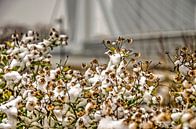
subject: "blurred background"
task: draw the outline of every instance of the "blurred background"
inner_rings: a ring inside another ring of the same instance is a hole
[[[101,42],[105,39],[115,40],[118,36],[129,37],[133,37],[134,43],[130,46],[134,51],[142,53],[142,59],[149,59],[155,61],[166,61],[165,51],[174,52],[176,47],[187,46],[191,47],[194,50],[196,50],[196,0],[0,0],[0,41],[3,42],[7,40],[11,33],[16,31],[25,33],[27,30],[32,29],[40,33],[44,37],[48,34],[49,28],[54,27],[62,33],[69,35],[69,46],[56,48],[53,53],[54,57],[53,62],[59,62],[59,58],[64,59],[67,55],[71,58],[68,61],[69,65],[78,66],[83,62],[87,62],[94,58],[98,58],[99,62],[106,62],[107,58],[104,54],[105,49]]]

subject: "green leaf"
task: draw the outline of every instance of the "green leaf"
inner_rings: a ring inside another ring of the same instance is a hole
[[[156,88],[154,88],[151,94],[154,96],[157,95],[157,91]]]
[[[15,46],[12,45],[12,42],[8,41],[6,41],[6,45],[11,48]]]
[[[65,66],[63,69],[64,72],[66,72],[71,69],[70,68],[69,66]]]
[[[113,47],[108,48],[113,52],[116,50],[116,49],[117,48]]]
[[[128,101],[128,105],[130,106],[134,104],[136,101],[136,99],[132,99]]]
[[[20,67],[21,66],[16,66],[12,68],[12,71],[18,71],[18,70]]]
[[[0,111],[0,123],[2,123],[2,121],[5,117],[6,119],[6,114]]]
[[[7,90],[3,92],[3,99],[7,100],[12,96],[12,92],[9,90]]]
[[[0,73],[0,78],[3,78],[4,73]]]
[[[5,87],[6,83],[5,82],[1,80],[3,82],[0,82],[0,89],[3,89]]]

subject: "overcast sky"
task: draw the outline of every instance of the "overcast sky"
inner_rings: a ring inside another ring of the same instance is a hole
[[[0,25],[2,25],[11,23],[18,24],[16,23],[23,24],[32,25],[38,23],[43,23],[48,24],[51,22],[51,18],[54,6],[55,6],[55,2],[56,0],[0,0]],[[63,0],[58,0],[60,2],[58,10],[55,12],[57,17],[63,16],[65,13],[64,4]]]

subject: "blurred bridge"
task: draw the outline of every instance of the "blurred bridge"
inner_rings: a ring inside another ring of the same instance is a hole
[[[102,55],[104,50],[103,46],[99,43],[104,39],[114,39],[119,36],[125,36],[132,37],[135,41],[132,46],[135,51],[139,51],[143,54],[145,58],[159,59],[163,59],[165,51],[170,51],[175,50],[176,47],[185,46],[189,45],[196,50],[196,29],[195,31],[196,23],[196,1],[194,0],[150,0],[83,0],[65,0],[65,4],[67,8],[68,19],[69,19],[68,25],[70,28],[68,32],[72,39],[70,39],[73,43],[73,48],[77,48],[79,53],[85,55],[92,55],[97,56]]]

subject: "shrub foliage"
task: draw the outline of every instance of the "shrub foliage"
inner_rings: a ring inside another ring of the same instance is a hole
[[[29,31],[23,35],[13,34],[10,40],[0,45],[0,128],[5,129],[37,129],[41,128],[48,129],[67,129],[74,128],[78,129],[87,128],[110,129],[130,129],[141,128],[145,129],[162,128],[196,128],[196,51],[192,51],[186,47],[176,50],[176,55],[172,56],[167,53],[169,60],[173,63],[175,76],[164,83],[163,73],[160,73],[161,77],[153,73],[153,69],[158,65],[153,65],[151,61],[143,61],[139,60],[140,54],[123,47],[125,44],[132,45],[132,39],[127,39],[120,37],[114,41],[104,41],[103,44],[106,48],[105,54],[110,58],[107,64],[100,64],[96,58],[89,63],[84,64],[80,67],[86,72],[75,70],[66,65],[67,59],[61,61],[54,69],[51,64],[51,50],[55,47],[61,45],[67,45],[68,36],[59,34],[55,29],[51,29],[48,39],[43,39],[40,43],[39,34],[33,31]]]

